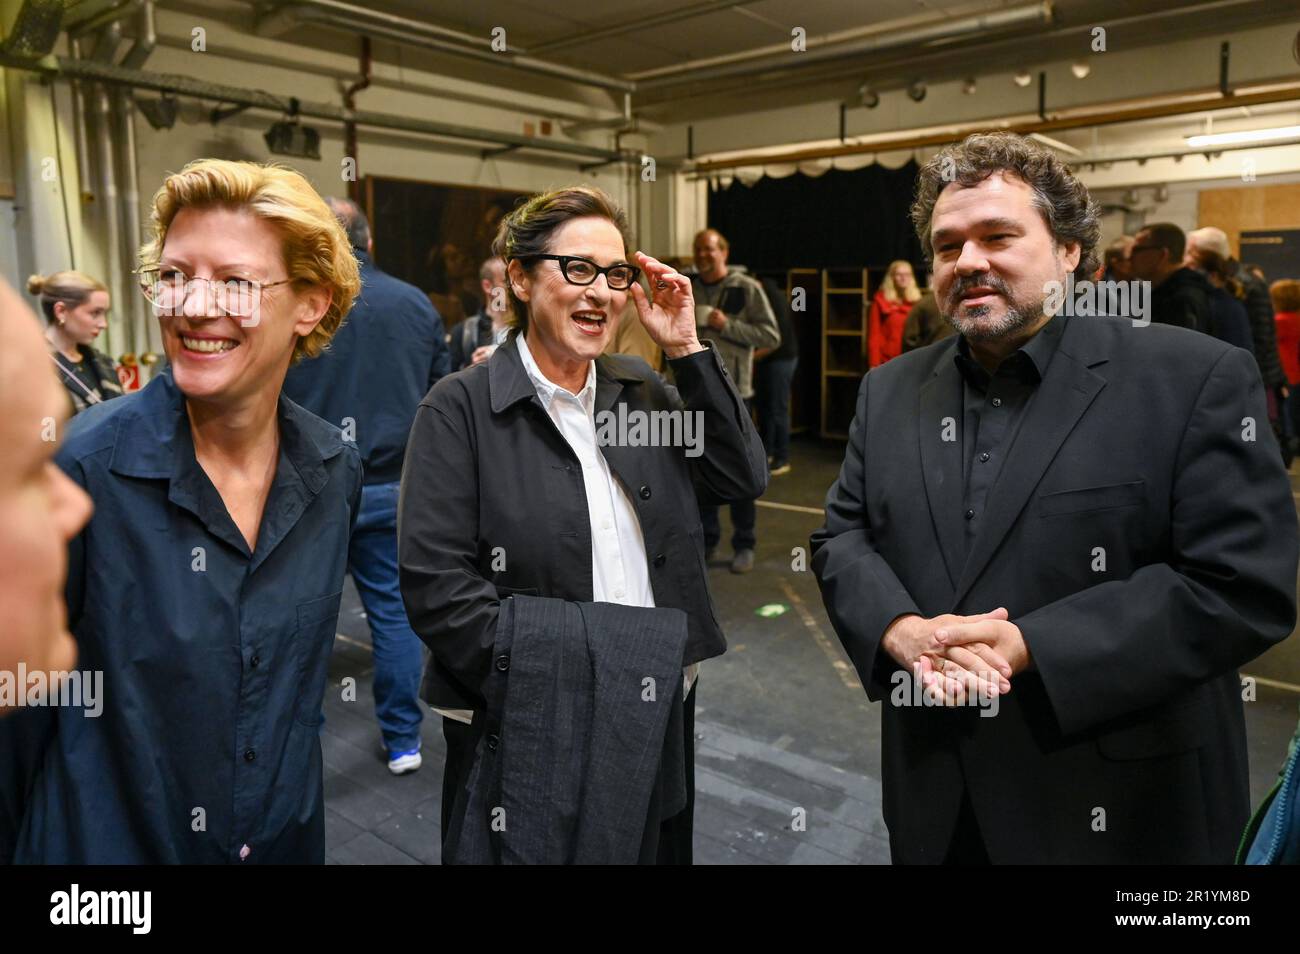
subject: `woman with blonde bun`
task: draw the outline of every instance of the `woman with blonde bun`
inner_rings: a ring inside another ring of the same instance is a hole
[[[27,281],[28,292],[37,298],[47,322],[46,336],[59,379],[70,396],[73,415],[88,407],[122,395],[116,365],[108,355],[94,348],[91,343],[106,329],[110,302],[109,292],[103,283],[80,272],[65,269],[47,276],[33,275]]]

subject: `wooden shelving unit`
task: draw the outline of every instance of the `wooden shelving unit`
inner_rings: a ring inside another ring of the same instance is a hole
[[[868,268],[855,269],[823,269],[821,273],[822,297],[821,396],[820,437],[845,440],[854,413],[859,382],[868,369],[868,320],[870,304],[870,285]]]

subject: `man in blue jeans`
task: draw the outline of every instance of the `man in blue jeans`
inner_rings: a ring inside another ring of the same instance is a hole
[[[407,438],[419,402],[437,380],[450,371],[450,357],[441,318],[424,292],[379,270],[371,260],[372,244],[368,222],[359,207],[351,200],[327,200],[348,235],[360,265],[363,290],[326,352],[290,368],[283,391],[293,401],[343,429],[346,440],[355,440],[365,468],[360,511],[350,543],[349,569],[363,603],[372,634],[375,706],[391,773],[400,775],[419,769],[421,710],[418,694],[423,661],[422,644],[410,627],[399,590],[396,525],[398,491]]]

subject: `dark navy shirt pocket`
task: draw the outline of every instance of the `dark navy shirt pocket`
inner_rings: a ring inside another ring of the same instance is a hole
[[[297,630],[294,637],[298,662],[297,697],[295,711],[296,721],[309,726],[319,726],[323,720],[322,703],[328,671],[328,664],[334,641],[342,594],[341,590],[337,593],[297,604]]]

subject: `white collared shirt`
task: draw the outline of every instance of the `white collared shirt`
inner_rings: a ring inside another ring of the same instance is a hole
[[[594,361],[589,363],[586,384],[576,396],[545,377],[533,357],[523,335],[518,335],[516,342],[526,372],[544,408],[581,463],[591,529],[593,601],[644,607],[655,606],[649,575],[644,539],[637,514],[625,488],[609,466],[597,443],[594,410],[596,379]]]
[[[591,526],[593,601],[654,608],[643,534],[633,504],[621,483],[609,467],[597,444],[594,411],[596,380],[594,362],[590,362],[585,387],[576,395],[548,380],[538,367],[521,333],[515,339],[523,365],[543,407],[580,461]],[[440,715],[469,724],[473,710],[452,710],[432,707]],[[700,669],[697,662],[683,669],[683,695],[688,694]]]

